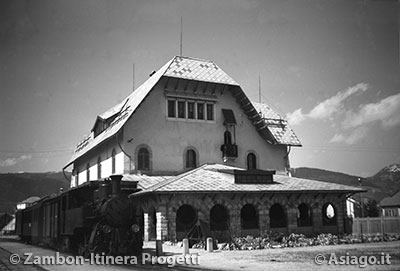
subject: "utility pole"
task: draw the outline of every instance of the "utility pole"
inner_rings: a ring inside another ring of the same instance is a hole
[[[183,17],[181,16],[180,32],[180,56],[182,56],[182,51],[183,35]]]
[[[363,193],[360,193],[360,197],[361,211],[361,217],[364,217],[364,206],[363,197]],[[362,188],[362,180],[359,176],[358,180],[360,188]]]
[[[259,103],[261,103],[261,83],[260,74],[259,77]]]
[[[135,89],[135,65],[133,62],[133,75],[132,73],[133,77],[133,88],[132,86],[133,90],[132,88],[133,92]]]
[[[360,194],[361,213],[361,218],[364,218],[364,206],[362,192]],[[363,232],[363,225],[362,220],[359,221],[360,225],[360,228],[361,242],[364,243]],[[360,188],[362,188],[362,181],[360,177],[359,176],[358,180]]]

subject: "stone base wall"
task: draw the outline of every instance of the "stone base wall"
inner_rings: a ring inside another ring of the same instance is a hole
[[[238,236],[257,235],[262,236],[270,232],[295,233],[302,233],[308,235],[312,235],[322,233],[344,233],[344,220],[346,212],[345,196],[340,194],[324,194],[320,193],[316,194],[297,193],[285,194],[238,193],[234,194],[213,193],[203,194],[205,193],[191,194],[154,195],[150,196],[145,195],[133,199],[134,203],[138,205],[143,210],[144,226],[144,236],[145,240],[153,239],[174,241],[181,238],[185,235],[181,231],[177,237],[176,226],[177,212],[181,206],[188,205],[192,207],[196,214],[196,219],[204,221],[210,227],[210,212],[213,207],[218,204],[224,206],[228,214],[228,229],[224,231],[211,231],[212,234],[222,239],[228,236],[234,237]],[[258,227],[253,229],[244,229],[242,225],[242,219],[241,212],[244,205],[250,204],[256,209],[258,220]],[[283,207],[284,213],[283,215],[286,219],[286,227],[271,228],[270,208],[276,203]],[[298,220],[299,212],[298,207],[302,202],[308,206],[311,213],[312,225],[302,227],[298,226]],[[336,219],[336,225],[324,225],[323,212],[323,206],[329,202],[334,208]],[[152,212],[156,213],[156,222],[151,221],[154,216]],[[157,229],[151,229],[155,224]],[[156,233],[151,236],[152,231]]]

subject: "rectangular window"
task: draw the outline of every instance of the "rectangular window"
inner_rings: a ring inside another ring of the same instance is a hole
[[[187,103],[188,109],[188,119],[194,119],[195,117],[195,103],[193,102],[189,102]]]
[[[185,104],[187,104],[183,101],[178,101],[178,118],[185,118],[186,116],[186,108]]]
[[[204,118],[204,103],[197,103],[197,119],[203,120]]]
[[[206,105],[207,109],[207,120],[214,120],[214,105],[212,104],[208,104]]]
[[[168,100],[168,117],[176,117],[176,101],[174,100]]]

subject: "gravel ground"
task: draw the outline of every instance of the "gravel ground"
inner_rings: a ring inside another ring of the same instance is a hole
[[[177,265],[171,268],[165,265],[149,264],[141,265],[139,260],[139,265],[91,265],[87,264],[79,265],[41,265],[48,270],[94,270],[98,271],[107,270],[247,270],[251,271],[278,270],[357,270],[400,270],[400,241],[395,242],[358,244],[346,245],[322,246],[295,248],[287,248],[241,251],[216,251],[212,253],[208,253],[202,249],[190,249],[190,253],[198,256],[199,265]],[[350,258],[352,256],[373,256],[380,260],[382,253],[390,255],[391,265],[367,265],[361,269],[359,264],[355,265],[336,265],[332,264],[328,265],[328,260],[333,254],[337,257],[342,256]],[[36,256],[55,255],[55,251],[20,243],[9,239],[0,239],[0,246],[8,251],[22,255],[32,251]],[[183,251],[183,247],[164,245],[163,246],[163,255],[170,255],[177,256],[181,255]],[[155,256],[155,242],[146,242],[144,248],[144,252]],[[319,254],[326,258],[320,266],[315,263],[315,257]],[[0,262],[0,271],[7,271],[2,266]],[[69,254],[60,253],[60,255],[69,256]]]

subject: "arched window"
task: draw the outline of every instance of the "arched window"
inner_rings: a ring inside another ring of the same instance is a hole
[[[337,223],[337,219],[335,207],[330,203],[327,203],[323,205],[322,210],[323,225],[329,226],[332,225],[336,225]]]
[[[287,223],[286,214],[284,208],[279,204],[275,204],[271,206],[269,214],[270,220],[270,227],[273,228],[278,228],[287,227]]]
[[[297,223],[298,227],[312,226],[312,212],[308,205],[304,203],[301,203],[298,207],[298,212]]]
[[[247,156],[247,168],[248,170],[252,170],[257,169],[257,164],[256,155],[253,153],[249,153]]]
[[[97,160],[97,179],[101,179],[101,169],[102,171],[101,164],[101,157],[99,156]]]
[[[227,145],[231,145],[232,143],[232,136],[230,131],[226,130],[224,133],[224,144]]]
[[[150,155],[149,150],[145,147],[141,147],[138,152],[138,164],[137,169],[140,170],[150,170]]]
[[[188,149],[186,152],[186,168],[195,168],[197,165],[196,151],[193,149]]]
[[[214,231],[223,231],[228,229],[229,225],[229,218],[227,210],[223,205],[217,204],[211,209],[210,214],[210,229]]]
[[[116,157],[116,152],[114,148],[112,151],[112,158],[111,156],[112,162],[112,173],[114,174],[116,171],[116,160],[115,155]]]
[[[182,231],[187,232],[191,230],[191,229],[197,221],[197,217],[196,212],[193,207],[187,204],[183,204],[177,211],[176,216],[176,231]]]
[[[257,212],[255,208],[252,204],[245,204],[241,210],[241,225],[242,229],[258,229],[258,217]]]
[[[89,163],[87,163],[86,168],[86,180],[89,181],[90,179],[90,167]]]

